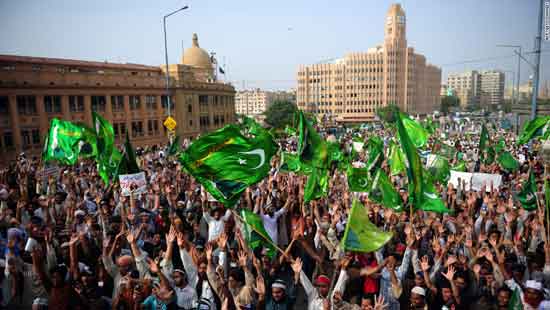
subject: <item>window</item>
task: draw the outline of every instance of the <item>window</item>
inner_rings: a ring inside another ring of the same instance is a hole
[[[30,131],[28,130],[22,130],[21,133],[22,140],[23,144],[23,148],[28,148],[31,144],[31,140]]]
[[[48,96],[44,96],[44,104],[46,113],[61,113],[61,96],[57,95],[46,95]]]
[[[192,106],[190,103],[188,106],[188,113],[192,113]]]
[[[8,96],[0,96],[0,115],[3,115],[8,116],[9,108],[9,100]]]
[[[27,95],[22,95],[16,97],[18,113],[24,115],[35,115],[37,114],[36,103],[36,98],[35,96]]]
[[[167,104],[168,96],[164,95],[162,95],[161,98],[161,104],[163,109],[166,110],[167,108]],[[172,112],[175,108],[175,101],[173,97],[170,97],[170,109]]]
[[[124,110],[124,98],[122,95],[119,95],[115,96],[111,96],[111,103],[113,112],[120,112]]]
[[[208,104],[208,96],[206,95],[199,95],[199,103],[202,107],[203,106]]]
[[[73,95],[69,96],[69,108],[70,112],[83,112],[84,110],[84,96],[78,96]]]
[[[3,137],[3,144],[6,149],[10,149],[14,147],[13,136],[12,132],[4,132]]]
[[[91,96],[91,105],[92,111],[97,112],[104,112],[106,108],[106,97],[104,96]]]
[[[158,120],[148,120],[148,135],[158,135],[159,133],[159,127]]]
[[[203,128],[208,127],[210,123],[209,117],[207,116],[201,116],[199,120],[200,122],[200,127]]]
[[[125,136],[126,132],[126,123],[117,123],[113,124],[113,129],[115,137],[121,137]]]
[[[157,108],[156,96],[154,95],[148,95],[145,97],[146,101],[146,106],[148,110],[156,110]]]
[[[143,123],[140,121],[134,121],[136,122],[132,122],[131,127],[132,125],[132,135],[133,137],[142,136],[144,135],[143,130]]]
[[[40,143],[40,133],[39,129],[32,129],[32,144],[37,145],[41,144]]]
[[[141,105],[140,98],[139,96],[129,96],[130,105],[130,109],[133,110],[139,110]]]

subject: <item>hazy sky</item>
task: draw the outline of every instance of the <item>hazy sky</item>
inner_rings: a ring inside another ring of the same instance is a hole
[[[380,0],[343,0],[339,1],[311,0],[147,0],[0,0],[0,54],[11,54],[158,65],[164,63],[164,50],[162,28],[162,16],[184,5],[191,7],[168,19],[169,62],[180,61],[182,44],[186,47],[190,46],[192,33],[198,33],[200,45],[207,50],[216,52],[221,63],[225,59],[228,78],[240,89],[242,85],[272,89],[283,89],[295,86],[295,74],[299,64],[311,64],[327,59],[341,57],[347,52],[364,51],[382,42],[385,15],[392,1]],[[523,45],[525,51],[533,50],[539,0],[402,0],[407,18],[407,32],[408,44],[427,57],[428,61],[442,68],[444,77],[449,73],[473,69],[487,69],[516,70],[517,58],[511,49],[497,48],[497,44]],[[541,71],[544,79],[550,79],[550,42],[544,42]],[[522,63],[522,82],[532,73],[526,63]],[[472,60],[477,62],[463,63]]]

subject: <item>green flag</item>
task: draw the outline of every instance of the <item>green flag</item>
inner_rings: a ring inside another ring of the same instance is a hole
[[[371,136],[368,141],[367,144],[368,156],[366,166],[369,171],[374,172],[376,167],[379,167],[384,159],[384,144],[381,138],[377,136]]]
[[[414,208],[418,208],[426,211],[441,212],[448,212],[440,198],[437,195],[431,182],[428,178],[424,179],[422,163],[420,157],[416,148],[412,142],[403,124],[400,113],[396,113],[396,122],[400,143],[408,163],[407,169],[407,173],[409,185],[409,200]]]
[[[304,202],[308,202],[312,200],[321,198],[322,197],[326,197],[328,194],[328,188],[329,182],[328,171],[325,169],[313,168],[313,172],[309,175],[304,189]]]
[[[366,168],[357,168],[349,167],[347,173],[347,178],[349,190],[352,192],[368,192],[370,188],[369,179],[369,170]]]
[[[328,148],[326,143],[319,135],[305,117],[302,111],[299,111],[299,138],[297,150],[299,157],[302,162],[317,168],[328,168]]]
[[[514,171],[518,169],[519,168],[519,164],[517,160],[508,152],[506,151],[507,152],[503,152],[499,155],[497,160],[501,167],[508,171]]]
[[[304,163],[300,162],[300,161],[297,155],[285,152],[281,152],[281,159],[279,169],[279,171],[284,173],[293,172],[299,175],[308,175],[312,173],[313,169],[312,167]]]
[[[478,148],[478,149],[480,153],[485,150],[488,145],[489,142],[490,144],[490,138],[487,130],[484,124],[482,126]]]
[[[520,289],[521,288],[516,288],[512,294],[508,303],[508,310],[523,310],[523,306],[521,298]]]
[[[548,124],[550,117],[541,117],[539,116],[525,124],[521,134],[517,141],[517,145],[521,145],[525,144],[530,141],[534,137],[542,135],[543,127]]]
[[[333,142],[325,142],[327,143],[328,155],[328,160],[329,164],[336,162],[336,163],[344,159],[344,155],[340,148],[340,144]]]
[[[402,150],[399,145],[392,141],[390,147],[389,155],[388,157],[390,168],[390,174],[392,175],[396,175],[398,174],[406,171],[405,159],[405,155],[404,155]]]
[[[458,160],[455,165],[450,169],[452,170],[461,172],[465,172],[467,171],[466,162],[463,160]]]
[[[501,137],[498,142],[494,147],[494,152],[497,154],[499,154],[504,151],[506,147],[506,143],[504,139],[504,138]]]
[[[401,212],[403,208],[403,203],[401,197],[392,184],[390,179],[387,175],[382,169],[378,169],[373,179],[371,188],[370,188],[368,197],[372,200],[383,205],[384,207],[392,209],[398,212]]]
[[[409,136],[413,144],[418,148],[423,147],[427,142],[429,134],[424,127],[404,113],[400,113],[401,120],[403,125]]]
[[[343,238],[341,243],[343,248],[346,251],[361,252],[373,252],[379,249],[387,243],[392,237],[392,233],[382,231],[372,223],[370,221],[366,208],[356,200],[354,200],[348,221],[345,229]]]
[[[276,254],[276,250],[273,245],[273,242],[264,227],[263,222],[260,216],[246,209],[241,209],[241,216],[243,220],[243,234],[247,243],[249,247],[253,250],[259,247],[266,247],[268,250],[268,257],[273,258]]]
[[[490,165],[491,164],[495,161],[496,153],[496,149],[498,146],[498,145],[494,147],[491,147],[493,146],[487,148],[484,156],[484,162],[486,165]],[[502,152],[502,149],[501,151],[498,152]]]
[[[97,142],[94,133],[87,127],[67,121],[63,121],[53,117],[50,124],[50,129],[45,142],[44,148],[42,153],[44,161],[57,161],[62,164],[71,165],[75,164],[79,157],[93,157],[97,155]]]
[[[232,207],[239,198],[242,192],[249,186],[258,182],[268,175],[271,167],[270,163],[272,156],[277,152],[277,147],[270,134],[261,134],[255,137],[245,137],[235,125],[228,125],[220,129],[206,135],[193,142],[181,155],[179,159],[186,171],[205,187],[212,196],[227,207]]]
[[[260,133],[264,133],[268,131],[265,129],[253,119],[247,116],[243,116],[241,128],[253,135],[259,135]]]
[[[450,160],[454,158],[455,158],[457,152],[455,147],[448,145],[440,141],[439,141],[435,144],[436,146],[435,150],[439,151],[439,153],[440,155],[445,157]]]
[[[523,183],[521,191],[517,194],[517,198],[521,203],[523,208],[527,210],[537,210],[537,196],[536,198],[537,187],[534,174],[530,170],[528,179]]]
[[[284,130],[285,134],[288,136],[296,136],[297,132],[296,134],[296,129],[287,125]]]
[[[176,135],[175,138],[170,144],[167,151],[167,156],[172,156],[176,155],[181,152],[181,148],[180,137],[179,135]]]
[[[427,159],[426,167],[428,172],[430,173],[434,180],[436,180],[442,183],[446,183],[450,176],[450,170],[449,163],[448,159],[447,159],[442,156],[434,154],[430,154]]]
[[[98,154],[96,160],[98,173],[106,185],[110,182],[108,181],[116,177],[117,168],[122,157],[121,153],[114,147],[114,131],[112,125],[106,120],[98,114],[94,112],[92,112],[93,127],[97,138]]]
[[[124,145],[123,153],[121,154],[121,158],[118,165],[116,175],[131,174],[138,173],[141,171],[137,163],[136,156],[135,152],[132,146],[127,132],[126,135],[126,139]]]

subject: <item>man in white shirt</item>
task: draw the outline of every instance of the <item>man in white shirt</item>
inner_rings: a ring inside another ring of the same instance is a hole
[[[211,216],[208,209],[203,208],[203,218],[208,225],[208,240],[209,242],[218,238],[224,231],[225,222],[231,217],[231,212],[228,208],[223,216],[221,215],[222,209],[220,208],[215,208],[213,211]]]
[[[260,214],[265,228],[268,234],[274,243],[274,244],[278,245],[278,221],[279,217],[286,213],[289,203],[291,199],[288,199],[284,206],[280,209],[276,211],[270,202],[265,208],[265,214],[263,208],[260,208]]]

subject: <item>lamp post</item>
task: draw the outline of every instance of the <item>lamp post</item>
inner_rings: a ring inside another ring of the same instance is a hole
[[[516,45],[497,45],[497,47],[503,47],[514,48],[514,53],[518,56],[517,71],[516,87],[515,96],[516,94],[515,103],[519,105],[519,90],[520,80],[521,64],[522,50],[522,46]]]
[[[183,7],[172,12],[168,14],[163,17],[164,42],[165,48],[165,56],[166,74],[165,79],[166,77],[166,84],[167,102],[168,116],[171,116],[171,98],[169,92],[169,72],[167,44],[166,23],[166,19],[170,16],[175,14],[186,9],[189,9],[187,5]]]

